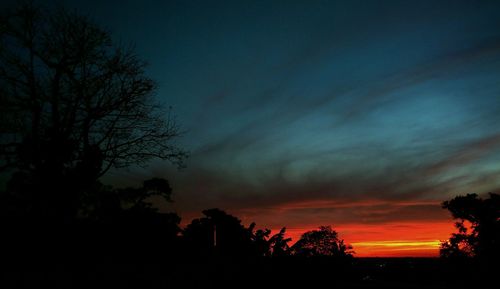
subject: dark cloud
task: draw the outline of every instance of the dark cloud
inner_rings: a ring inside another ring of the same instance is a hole
[[[478,140],[473,141],[464,145],[459,149],[441,160],[433,164],[426,169],[425,175],[435,175],[451,169],[458,168],[481,159],[491,153],[500,150],[500,133],[484,137]]]

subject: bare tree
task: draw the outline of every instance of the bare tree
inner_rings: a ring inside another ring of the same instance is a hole
[[[68,190],[66,185],[55,186],[63,179],[80,188],[90,185],[111,168],[120,168],[135,164],[142,164],[153,158],[160,158],[181,165],[186,153],[171,142],[179,135],[179,129],[169,111],[165,110],[154,98],[155,84],[144,72],[145,65],[130,48],[113,43],[110,34],[91,22],[87,17],[63,10],[49,13],[31,5],[24,5],[15,11],[1,15],[0,23],[0,171],[10,170],[16,172],[11,182],[18,191],[31,191],[47,187],[55,191]]]

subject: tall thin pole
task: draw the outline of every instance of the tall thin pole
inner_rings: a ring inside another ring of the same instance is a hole
[[[217,235],[216,224],[214,224],[214,232],[213,236],[214,236],[213,242],[214,248],[216,247],[217,243]]]

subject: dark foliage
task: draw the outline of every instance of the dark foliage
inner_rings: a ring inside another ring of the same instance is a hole
[[[322,226],[317,230],[309,231],[304,233],[298,241],[291,248],[294,255],[298,256],[307,257],[327,256],[334,257],[352,257],[352,246],[344,244],[344,240],[338,238],[338,233],[329,226]]]
[[[475,194],[470,194],[463,196],[458,196],[450,200],[443,203],[443,208],[448,209],[451,213],[454,219],[458,219],[456,225],[458,232],[453,234],[448,241],[442,242],[440,252],[442,257],[455,258],[474,257],[492,263],[500,259],[500,195],[492,193],[490,193],[488,198],[484,199],[480,198]]]
[[[483,278],[484,272],[490,273],[499,266],[500,196],[492,193],[486,200],[475,195],[459,196],[442,204],[457,220],[458,231],[441,247],[442,259],[352,259],[352,247],[346,244],[329,225],[307,232],[290,248],[285,227],[273,235],[270,229],[256,229],[255,222],[246,228],[237,217],[218,209],[203,210],[204,217],[193,220],[183,231],[179,226],[181,219],[176,213],[161,213],[153,204],[153,198],[171,202],[172,189],[167,179],[155,178],[144,181],[141,187],[116,189],[102,184],[98,180],[107,170],[144,162],[154,157],[180,163],[186,154],[170,142],[180,133],[173,121],[152,98],[155,85],[144,73],[144,63],[130,50],[113,44],[109,35],[86,18],[63,10],[50,14],[28,4],[11,13],[4,13],[0,19],[0,173],[11,174],[6,191],[0,194],[0,226],[2,241],[0,248],[0,288],[263,288],[292,287],[379,288],[491,288],[495,278]]]
[[[284,256],[289,254],[288,242],[292,240],[284,237],[286,229],[282,228],[278,234],[270,236],[272,230],[266,229],[255,230],[255,222],[248,227],[243,226],[239,219],[219,209],[210,209],[203,211],[205,217],[198,219],[194,219],[183,231],[183,242],[186,247],[186,253],[204,256],[222,256],[234,258],[254,258],[276,256]]]
[[[145,63],[138,58],[131,49],[115,44],[108,33],[81,15],[61,10],[50,13],[31,5],[25,5],[14,11],[3,12],[0,18],[0,172],[13,174],[8,186],[8,193],[30,205],[23,208],[39,218],[44,217],[71,222],[76,217],[84,196],[101,190],[96,180],[112,167],[117,168],[144,163],[152,158],[160,158],[180,164],[186,154],[171,142],[179,134],[179,130],[170,113],[154,100],[155,83],[144,74]]]

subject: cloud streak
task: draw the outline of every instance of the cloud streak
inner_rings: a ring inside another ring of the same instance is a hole
[[[176,45],[161,41],[140,43],[145,47],[155,46],[155,51],[170,51],[150,57],[166,65],[156,68],[160,83],[168,83],[158,94],[162,101],[172,101],[180,112],[180,120],[187,133],[181,142],[193,152],[185,170],[179,173],[162,163],[156,163],[147,170],[129,172],[128,179],[154,175],[168,178],[173,183],[175,204],[162,206],[162,210],[177,210],[187,222],[205,208],[219,207],[241,217],[246,222],[253,221],[274,229],[287,225],[296,237],[301,230],[323,224],[335,224],[362,247],[375,239],[381,248],[395,240],[405,244],[404,249],[421,252],[410,243],[418,240],[430,246],[449,233],[450,218],[439,203],[458,193],[494,191],[500,187],[500,89],[498,85],[500,57],[500,19],[498,3],[472,4],[466,1],[402,3],[384,2],[317,2],[307,5],[272,2],[263,7],[255,4],[218,5],[216,10],[196,1],[188,5],[172,5],[168,23],[161,22],[146,30],[154,33],[147,39],[167,39]],[[391,231],[401,235],[407,230],[415,233],[402,239]],[[427,231],[417,224],[437,224]]]

